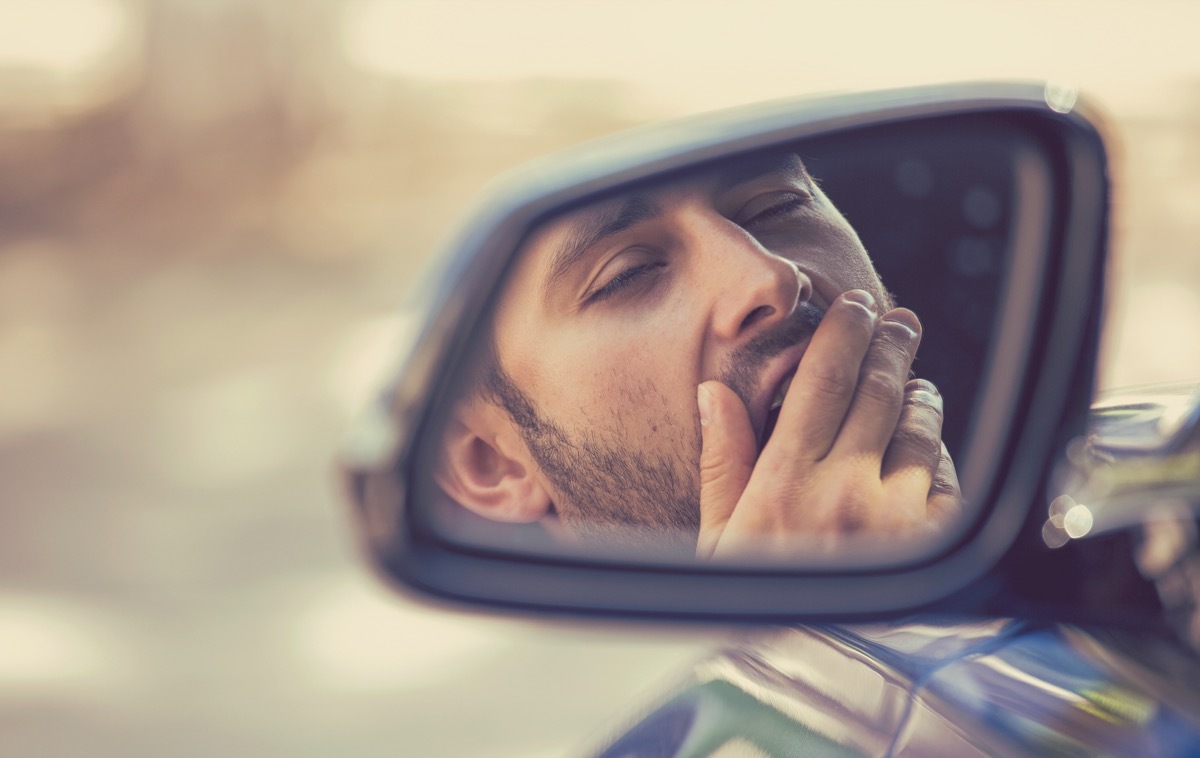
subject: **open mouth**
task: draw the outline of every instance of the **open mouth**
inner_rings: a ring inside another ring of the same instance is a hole
[[[773,433],[779,418],[784,400],[796,373],[793,371],[782,381],[775,397],[767,413],[762,434],[760,439],[759,450],[763,449]]]

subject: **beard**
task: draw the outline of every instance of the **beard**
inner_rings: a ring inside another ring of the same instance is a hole
[[[700,489],[699,466],[701,447],[698,412],[686,420],[666,419],[658,424],[653,446],[645,445],[645,436],[632,434],[614,409],[610,425],[573,432],[540,413],[531,400],[495,363],[487,380],[489,394],[509,413],[534,459],[559,492],[554,504],[559,520],[577,539],[609,547],[620,546],[693,556],[700,526]],[[812,336],[825,311],[812,303],[801,303],[787,319],[733,351],[715,378],[730,387],[748,408],[768,361],[788,348]],[[651,411],[652,396],[642,395],[637,400],[647,412]]]

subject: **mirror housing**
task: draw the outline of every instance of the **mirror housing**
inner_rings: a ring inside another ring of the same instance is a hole
[[[450,248],[427,296],[420,333],[399,362],[399,370],[365,416],[343,460],[356,525],[370,560],[388,582],[442,598],[513,608],[641,616],[780,621],[873,617],[922,609],[1003,612],[1005,566],[1021,560],[1022,533],[1042,528],[1046,480],[1061,448],[1080,428],[1090,400],[1102,308],[1109,189],[1104,142],[1086,105],[1040,85],[977,85],[929,88],[768,104],[628,132],[529,164],[495,186]],[[921,130],[950,135],[1000,129],[1029,145],[1044,194],[1036,199],[1037,222],[1018,230],[983,386],[985,394],[970,437],[971,457],[963,478],[972,482],[973,515],[947,542],[900,565],[839,565],[757,568],[716,564],[664,565],[655,562],[507,552],[448,541],[422,515],[415,487],[428,470],[429,436],[444,420],[456,385],[521,242],[541,221],[584,200],[714,160],[808,140],[839,139],[881,130],[902,134]]]

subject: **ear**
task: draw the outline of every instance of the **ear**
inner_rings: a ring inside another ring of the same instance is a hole
[[[475,514],[495,521],[525,523],[537,521],[549,513],[552,501],[545,487],[541,484],[537,469],[513,422],[500,408],[479,399],[460,402],[443,435],[443,449],[435,475],[436,482],[454,500]]]

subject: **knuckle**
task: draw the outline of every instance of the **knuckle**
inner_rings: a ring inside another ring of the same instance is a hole
[[[865,325],[869,329],[873,327],[877,317],[876,311],[872,308],[843,297],[837,299],[829,310],[829,314],[836,318],[843,319],[861,326]]]
[[[911,408],[910,412],[917,413],[931,414],[941,419],[943,412],[943,402],[939,392],[930,382],[923,380],[913,380],[905,386],[905,404]]]
[[[934,479],[934,488],[940,491],[947,492],[958,492],[960,487],[957,476],[956,470],[952,461],[946,453],[943,446],[942,454],[939,459],[937,468]]]
[[[931,484],[930,489],[931,493],[948,494],[957,496],[961,493],[958,481],[940,474],[935,476]]]
[[[883,323],[873,337],[870,352],[870,358],[876,361],[891,364],[898,364],[908,362],[915,353],[916,339],[912,332],[906,330],[903,325],[890,323]]]
[[[820,397],[839,397],[846,394],[854,383],[854,378],[850,373],[836,366],[829,365],[815,368],[810,377],[807,388],[811,393]]]
[[[863,501],[854,499],[842,503],[836,514],[836,528],[843,533],[850,533],[857,532],[866,528],[869,522],[868,514],[869,509]]]
[[[937,461],[940,457],[940,435],[928,425],[919,424],[902,424],[896,429],[892,444],[921,453],[931,461]]]
[[[702,455],[700,461],[700,478],[701,484],[705,486],[720,482],[724,477],[727,468],[717,455]]]
[[[862,364],[860,376],[860,383],[870,382],[877,383],[889,393],[899,394],[905,390],[905,385],[908,380],[908,371],[915,353],[887,335],[876,334],[871,343]]]
[[[826,530],[841,533],[852,533],[866,528],[870,521],[873,500],[867,488],[860,486],[853,481],[843,481],[832,487],[826,494],[824,507],[820,509],[824,515],[822,521]]]
[[[858,390],[860,395],[869,400],[882,404],[897,403],[901,398],[903,390],[900,380],[894,373],[876,368],[869,368],[860,375]]]

